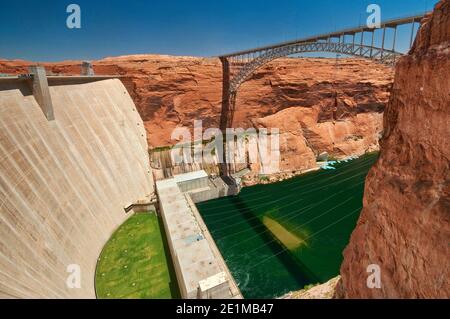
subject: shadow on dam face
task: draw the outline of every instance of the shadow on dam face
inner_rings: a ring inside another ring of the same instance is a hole
[[[29,82],[29,80],[16,79],[4,78],[0,78],[0,91],[2,91],[19,90],[24,97],[28,96],[33,95],[32,88]]]

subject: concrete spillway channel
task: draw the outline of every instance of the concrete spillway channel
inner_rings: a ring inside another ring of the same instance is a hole
[[[204,171],[190,173],[176,176],[170,179],[156,182],[156,186],[161,214],[163,219],[169,245],[182,297],[192,299],[201,299],[218,298],[222,299],[235,298],[243,298],[235,281],[196,207],[191,197],[207,199],[217,198],[220,191],[211,186],[208,176]]]

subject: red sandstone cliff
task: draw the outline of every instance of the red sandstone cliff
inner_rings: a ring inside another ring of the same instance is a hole
[[[317,155],[325,151],[336,157],[363,153],[377,149],[382,130],[382,113],[389,96],[389,91],[392,79],[391,69],[371,62],[353,59],[343,60],[336,64],[336,60],[326,59],[283,59],[276,61],[262,69],[241,87],[237,101],[236,122],[244,123],[249,114],[253,127],[280,128],[281,171],[305,170],[315,166]]]
[[[334,156],[360,154],[378,148],[378,141],[382,131],[382,113],[387,102],[394,72],[389,68],[369,61],[354,59],[341,60],[336,64],[335,59],[279,59],[261,68],[242,86],[238,96],[234,127],[275,127],[281,129],[281,171],[292,171],[308,169],[314,166],[317,154],[325,151]],[[193,127],[193,119],[202,119],[205,127],[218,127],[221,112],[222,72],[220,61],[216,59],[146,55],[138,55],[102,59],[93,63],[96,74],[121,75],[123,81],[133,98],[144,121],[150,145],[154,147],[176,143],[171,140],[171,131],[178,126]],[[45,64],[47,71],[60,74],[79,74],[81,62],[77,61]],[[30,62],[0,60],[0,73],[26,73]]]
[[[363,211],[357,227],[345,252],[345,259],[341,270],[342,280],[339,291],[342,296],[348,298],[450,298],[450,267],[449,263],[450,243],[450,151],[450,0],[439,2],[433,14],[425,20],[415,44],[409,56],[402,58],[397,65],[393,93],[384,116],[385,134],[382,142],[380,159],[367,178]],[[368,289],[366,283],[368,275],[366,271],[369,264],[378,264],[381,268],[382,289]]]

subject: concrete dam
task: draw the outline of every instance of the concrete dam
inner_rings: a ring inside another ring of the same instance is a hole
[[[94,279],[97,260],[111,233],[129,217],[125,210],[135,204],[146,204],[151,202],[154,191],[146,140],[146,133],[141,119],[130,96],[119,79],[72,77],[48,77],[48,88],[54,120],[48,120],[42,109],[42,99],[34,95],[30,80],[19,77],[0,78],[0,148],[1,152],[0,169],[0,231],[1,235],[0,258],[0,298],[95,298]],[[68,288],[67,282],[71,265],[78,265],[82,284],[76,289]]]
[[[176,0],[168,6],[116,1],[106,8],[96,1],[65,5],[48,1],[39,4],[3,2],[0,36],[7,45],[0,46],[0,299],[127,299],[148,300],[175,316],[272,315],[293,305],[298,313],[297,302],[276,301],[282,299],[395,299],[450,299],[450,267],[448,263],[450,236],[450,146],[450,0],[414,1],[392,7],[387,1],[359,6],[292,3],[282,5],[274,1],[255,11],[252,3],[240,6],[238,15],[218,4],[216,8]],[[224,299],[216,307],[205,299]],[[273,21],[292,21],[296,23],[269,23]]]

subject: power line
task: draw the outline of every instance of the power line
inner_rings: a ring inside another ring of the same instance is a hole
[[[357,164],[359,166],[352,167],[350,169],[331,176],[326,179],[321,180],[306,184],[304,182],[316,179],[317,175],[304,177],[302,180],[285,183],[287,184],[280,186],[284,188],[289,188],[291,191],[309,187],[321,184],[326,183],[338,177],[360,169],[370,162],[370,167],[371,165],[372,158],[364,159],[364,160]],[[252,202],[260,200],[264,198],[270,197],[270,194],[263,196],[259,197],[259,195],[267,193],[267,190],[263,190],[252,194],[253,196],[245,197],[245,201],[248,202],[250,198]],[[215,206],[210,208],[201,209],[202,214],[203,213],[211,211],[215,211],[219,208],[231,208],[235,206],[233,202],[228,204],[219,206]],[[220,213],[211,214],[205,215],[208,217],[212,216],[216,216],[223,215],[229,212],[222,212]],[[291,197],[288,195],[269,203],[278,202],[285,199]],[[226,198],[216,200],[215,202],[222,201],[230,201],[230,197],[224,197]],[[255,194],[258,196],[253,200]],[[325,172],[323,171],[319,171],[318,173]],[[327,174],[331,171],[326,171]]]
[[[334,226],[340,222],[348,218],[354,214],[359,212],[361,209],[362,208],[358,208],[351,213],[347,215],[335,222],[323,228],[317,232],[313,233],[310,237],[309,235],[307,239],[310,239],[321,233],[326,230]],[[249,268],[248,270],[254,269],[255,268],[263,263],[267,262],[269,260],[274,258],[287,251],[287,249],[283,247],[283,250],[280,252],[274,255],[269,257],[258,263]]]
[[[313,193],[331,186],[338,185],[354,178],[362,175],[366,175],[368,173],[361,173],[339,181],[333,184],[328,184],[323,187],[317,188],[301,194],[303,195]],[[293,201],[286,205],[275,207],[278,209],[282,209],[304,201],[304,198],[300,198],[300,199]],[[220,228],[216,228],[213,232],[221,231],[228,228],[242,224],[247,222],[248,220],[245,221],[236,223]],[[246,209],[240,210],[241,213],[245,211],[246,212],[250,211],[254,209],[270,205],[274,202],[269,202],[257,207],[248,208]],[[228,217],[214,221],[208,224],[213,225],[223,221],[235,218],[235,216],[233,215],[228,216]],[[314,206],[315,207],[319,206],[322,203],[336,195],[335,193],[334,195],[327,199]],[[260,218],[257,216],[250,218],[249,220],[254,220]],[[300,211],[294,211],[294,213],[298,213]],[[342,191],[336,194],[344,193]],[[293,213],[286,215],[289,216]],[[287,198],[283,198],[284,201]],[[279,200],[275,201],[279,203]],[[226,238],[230,236],[229,234]],[[307,208],[309,207],[311,206],[307,206]],[[356,184],[359,185],[361,184]],[[231,234],[234,235],[236,234]]]
[[[312,219],[305,223],[300,225],[293,228],[294,230],[304,226],[317,219],[326,215],[334,210],[334,209],[343,205],[350,201],[354,197],[351,197],[337,205],[318,216]],[[255,235],[255,236],[248,238],[245,240],[238,243],[240,244],[236,244],[230,247],[227,249],[231,249],[241,245],[242,243],[250,241],[252,239],[257,237],[262,234],[271,231],[267,229],[267,230],[264,231]],[[246,254],[249,254],[271,244],[273,242],[277,241],[275,238],[268,242],[267,242],[260,246],[250,251],[246,252]],[[291,220],[294,218],[289,218],[291,219],[285,220],[285,222]],[[303,215],[304,212],[298,215],[298,216]],[[361,184],[357,184],[358,186]],[[309,211],[310,209],[306,210]]]
[[[292,216],[294,213],[295,215],[294,217],[302,215],[306,212],[307,212],[316,207],[319,207],[321,204],[325,203],[332,198],[336,197],[336,196],[345,192],[347,190],[344,190],[334,194],[323,200],[318,203],[310,205],[306,207],[304,207],[300,210],[296,211],[285,216]],[[219,240],[222,240],[234,236],[245,233],[252,230],[244,230],[239,232],[235,232],[226,236],[219,238]],[[359,186],[365,182],[363,181],[350,188],[351,189],[355,187]],[[267,229],[257,234],[259,235],[269,231],[268,229]],[[244,223],[245,223],[249,220],[245,220],[245,221],[234,224],[236,225]],[[287,222],[285,221],[291,220],[294,218],[292,217],[281,221]],[[254,217],[251,219],[259,219],[258,215],[256,218]],[[300,213],[301,214],[297,215],[296,214],[300,212]],[[256,238],[254,237],[256,236],[252,237],[250,238]],[[243,243],[241,241],[239,244]],[[218,230],[222,230],[224,229],[220,229]],[[245,242],[249,240],[244,241]]]

